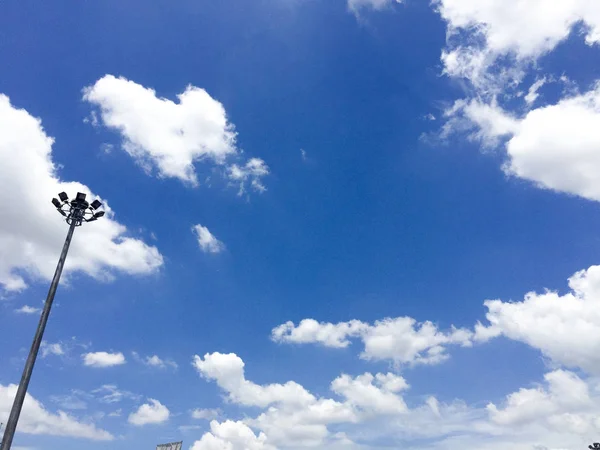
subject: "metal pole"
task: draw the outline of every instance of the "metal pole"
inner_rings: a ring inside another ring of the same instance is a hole
[[[70,224],[68,232],[48,294],[44,306],[38,326],[25,366],[7,424],[5,430],[0,449],[5,450],[10,450],[23,404],[33,370],[42,340],[54,298],[59,282],[75,228],[78,222],[74,219]]]

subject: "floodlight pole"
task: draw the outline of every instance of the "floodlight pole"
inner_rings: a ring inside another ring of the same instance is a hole
[[[78,194],[77,199],[70,202],[64,200],[60,207],[53,201],[59,212],[67,217],[66,221],[70,225],[49,290],[29,354],[27,359],[10,414],[0,446],[0,450],[10,450],[33,370],[47,323],[54,298],[76,226],[81,226],[84,221],[96,220],[96,215],[92,215],[92,219],[86,218],[87,210],[91,209],[85,199],[85,194]]]

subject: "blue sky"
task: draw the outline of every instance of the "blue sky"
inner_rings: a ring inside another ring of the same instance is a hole
[[[0,176],[2,180],[0,233],[0,421],[5,422],[67,227],[49,202],[60,190],[97,196],[106,202],[107,217],[77,230],[13,447],[20,450],[153,448],[158,443],[181,440],[191,450],[360,449],[578,449],[600,439],[599,409],[600,279],[598,226],[600,193],[600,6],[585,1],[449,0],[257,0],[250,2],[187,0],[149,2],[101,0],[49,4],[9,1],[0,3]]]

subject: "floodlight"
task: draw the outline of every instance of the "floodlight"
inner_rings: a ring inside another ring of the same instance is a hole
[[[86,197],[86,194],[84,193],[79,192],[76,196],[76,201],[82,202],[85,201]]]
[[[64,192],[59,193],[58,195],[60,199],[60,200],[64,202],[68,200],[68,195]]]
[[[54,198],[52,200],[53,205],[58,209],[60,209],[62,205],[60,201],[58,199]]]
[[[101,207],[102,205],[102,203],[97,199],[93,201],[90,206],[91,206],[92,209],[97,209]]]

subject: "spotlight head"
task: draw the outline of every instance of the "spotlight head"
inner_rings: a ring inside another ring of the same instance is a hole
[[[94,219],[95,220],[104,216],[105,215],[105,211],[99,211],[95,213],[93,217]]]
[[[60,201],[58,199],[54,198],[52,200],[53,205],[58,209],[60,210],[60,209],[62,205]]]
[[[58,194],[59,197],[62,202],[64,202],[68,200],[68,195],[64,192],[62,192]]]
[[[86,199],[86,194],[84,193],[78,192],[76,196],[76,201],[80,202],[84,202]]]
[[[90,206],[91,206],[91,208],[95,210],[96,209],[100,208],[102,205],[102,203],[97,199],[93,201]]]

